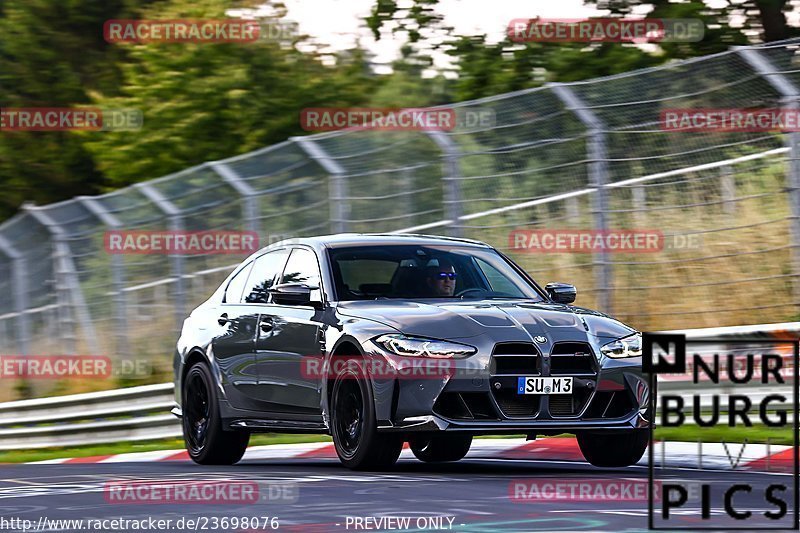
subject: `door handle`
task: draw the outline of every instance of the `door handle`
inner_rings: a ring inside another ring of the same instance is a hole
[[[222,326],[224,326],[228,321],[228,315],[227,313],[223,313],[218,319],[218,324]]]
[[[260,320],[259,327],[262,333],[267,333],[274,329],[274,325],[271,318],[263,318]]]

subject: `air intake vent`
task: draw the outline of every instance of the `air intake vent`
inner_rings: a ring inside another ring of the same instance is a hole
[[[440,395],[435,404],[433,410],[445,418],[456,419],[485,420],[497,420],[498,416],[496,411],[492,405],[487,393],[467,393],[447,392]]]
[[[585,416],[587,418],[619,418],[624,417],[632,413],[636,408],[632,399],[631,394],[627,391],[599,391],[596,394]]]

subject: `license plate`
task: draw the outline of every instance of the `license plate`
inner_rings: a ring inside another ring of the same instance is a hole
[[[519,377],[517,390],[518,394],[543,394],[547,395],[560,394],[572,394],[573,377]]]

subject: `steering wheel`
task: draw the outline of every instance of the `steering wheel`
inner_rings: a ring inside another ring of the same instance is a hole
[[[471,292],[487,292],[483,289],[479,288],[468,288],[460,291],[453,296],[456,297],[461,298],[463,299],[465,295]]]

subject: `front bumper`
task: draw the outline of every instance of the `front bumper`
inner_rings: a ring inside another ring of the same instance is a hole
[[[557,353],[556,346],[532,356],[540,361],[528,362],[516,355],[499,356],[496,351],[475,361],[460,360],[453,375],[435,379],[373,380],[379,432],[416,432],[461,431],[476,434],[553,434],[582,431],[626,431],[649,428],[649,386],[641,371],[641,358],[611,359],[595,355],[600,351],[587,343],[588,353],[580,353],[581,360]],[[517,378],[531,375],[572,377],[575,388],[572,395],[517,395]],[[373,352],[372,356],[387,357]]]
[[[581,431],[614,431],[640,429],[645,429],[649,428],[649,422],[642,413],[637,412],[631,416],[622,419],[590,420],[529,420],[469,421],[445,419],[437,415],[429,415],[418,417],[409,417],[395,424],[382,425],[377,428],[381,432],[435,432],[439,431],[466,432],[477,435],[482,434],[557,433]]]

